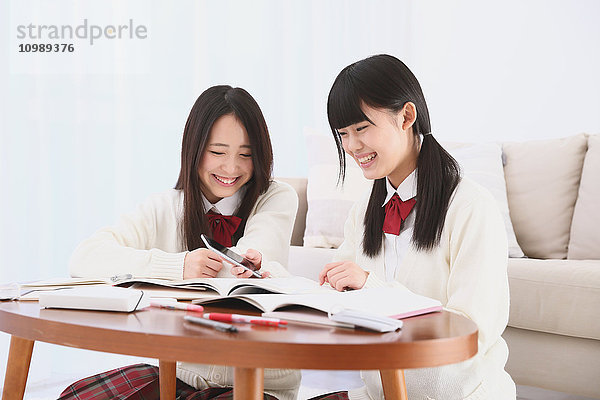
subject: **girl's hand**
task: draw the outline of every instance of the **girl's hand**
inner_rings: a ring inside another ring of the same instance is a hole
[[[241,255],[256,266],[259,271],[262,263],[262,254],[254,249],[248,249],[246,253]],[[232,266],[231,273],[237,278],[250,278],[254,276],[252,272],[238,266]],[[270,272],[261,272],[262,277],[266,278],[271,276]]]
[[[359,289],[363,287],[368,276],[368,272],[359,267],[356,263],[346,261],[327,263],[319,275],[319,282],[322,286],[326,281],[334,288],[339,291],[343,291],[349,289]]]
[[[183,279],[215,277],[222,268],[222,260],[219,255],[212,251],[204,248],[200,248],[186,254],[184,261]]]

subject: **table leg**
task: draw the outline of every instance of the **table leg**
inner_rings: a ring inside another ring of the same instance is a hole
[[[176,396],[176,362],[170,361],[159,360],[159,376],[160,396],[160,400],[175,400]]]
[[[396,370],[380,370],[380,371],[385,399],[397,399],[406,400],[408,399],[404,375],[404,371],[400,369]]]
[[[263,399],[264,381],[264,369],[260,368],[246,368],[236,367],[234,370],[234,400],[259,400]]]
[[[26,383],[33,349],[34,341],[15,336],[11,336],[9,352],[3,392],[2,396],[2,400],[22,400],[25,392]]]

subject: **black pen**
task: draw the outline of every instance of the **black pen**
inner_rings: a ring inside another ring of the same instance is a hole
[[[201,317],[198,317],[186,315],[184,319],[189,322],[210,327],[217,330],[225,332],[238,332],[238,329],[234,325],[212,320]]]

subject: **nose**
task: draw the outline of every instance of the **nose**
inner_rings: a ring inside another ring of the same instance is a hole
[[[359,152],[362,148],[362,143],[356,134],[350,132],[347,136],[346,144],[347,150],[348,152],[355,153]]]
[[[228,157],[224,158],[221,168],[226,174],[233,175],[237,171],[238,167],[238,163],[237,159],[234,155],[233,157]]]

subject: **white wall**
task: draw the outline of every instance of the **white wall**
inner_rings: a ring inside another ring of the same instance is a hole
[[[440,140],[491,141],[538,139],[566,136],[581,132],[600,133],[600,2],[575,0],[570,2],[513,0],[492,2],[432,0],[279,1],[275,0],[231,1],[125,2],[97,0],[84,2],[14,0],[0,3],[0,58],[0,221],[0,282],[37,279],[66,274],[67,259],[77,243],[97,229],[111,223],[151,193],[172,187],[178,175],[181,133],[188,113],[196,97],[210,85],[225,83],[246,88],[260,103],[271,131],[275,154],[275,175],[302,176],[308,171],[303,134],[305,126],[327,132],[325,105],[330,86],[341,67],[369,55],[386,52],[405,60],[420,80],[429,103],[434,132]],[[17,54],[16,26],[20,24],[80,24],[84,18],[97,25],[126,23],[130,18],[148,28],[147,40],[106,40],[89,47],[84,41],[75,41],[78,50],[69,55]]]
[[[600,2],[596,1],[523,1],[414,1],[413,22],[411,36],[412,65],[420,78],[430,107],[434,131],[441,137],[457,140],[487,141],[520,140],[566,136],[581,132],[600,133]]]

